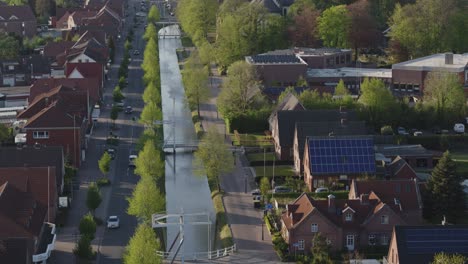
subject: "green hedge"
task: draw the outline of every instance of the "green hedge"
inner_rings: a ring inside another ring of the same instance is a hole
[[[228,128],[230,133],[236,130],[240,133],[247,133],[262,132],[269,129],[268,118],[271,113],[270,109],[266,109],[262,110],[254,111],[249,111],[239,116],[233,117],[226,121]]]

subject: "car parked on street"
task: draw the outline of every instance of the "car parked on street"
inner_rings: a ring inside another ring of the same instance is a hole
[[[135,162],[137,158],[137,155],[133,154],[129,155],[129,167],[131,167],[135,168],[136,166]]]
[[[260,195],[261,195],[261,191],[259,189],[255,189],[251,191],[251,195],[255,196]]]
[[[273,193],[288,193],[293,191],[289,188],[284,186],[276,186],[273,191]]]
[[[130,114],[134,111],[133,110],[131,106],[127,106],[125,109],[125,114]]]
[[[415,131],[413,134],[413,136],[422,136],[423,134],[423,132],[421,131]]]
[[[408,135],[408,133],[404,127],[398,127],[397,130],[398,134],[401,135]]]
[[[315,192],[316,193],[328,193],[329,191],[329,189],[325,187],[320,187],[316,189]]]
[[[108,148],[106,151],[110,156],[112,160],[114,160],[116,155],[116,150],[113,148]]]
[[[108,220],[107,221],[107,228],[111,229],[114,228],[119,228],[120,226],[120,221],[118,217],[119,216],[109,216]]]

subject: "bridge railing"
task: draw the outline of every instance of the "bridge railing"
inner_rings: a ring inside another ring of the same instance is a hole
[[[225,257],[230,255],[237,251],[236,244],[233,245],[233,246],[221,249],[205,252],[201,252],[185,253],[185,259],[188,260],[196,260],[211,259],[215,259]],[[157,255],[165,259],[172,258],[174,253],[170,252],[156,251]],[[182,256],[178,256],[174,259],[176,259],[180,260]]]

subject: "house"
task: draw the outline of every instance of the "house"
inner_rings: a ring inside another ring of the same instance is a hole
[[[0,168],[20,168],[35,167],[48,168],[46,167],[54,168],[54,172],[50,174],[56,175],[57,193],[60,195],[63,191],[65,168],[65,159],[62,146],[49,146],[37,145],[35,146],[9,147],[3,146],[0,150]]]
[[[425,169],[430,169],[435,166],[442,155],[442,152],[429,150],[425,149],[422,145],[375,145],[375,152],[379,153],[388,158],[392,159],[392,160],[399,156],[405,160],[412,168],[416,169],[420,168]]]
[[[15,60],[5,60],[1,62],[0,69],[0,77],[1,81],[0,86],[21,86],[30,84],[30,70],[28,66],[22,60],[19,59]]]
[[[121,16],[112,9],[109,3],[112,1],[109,1],[97,12],[95,16],[89,17],[83,20],[83,24],[84,28],[88,30],[91,29],[95,29],[99,28],[104,31],[108,35],[114,37],[114,40],[118,36],[122,29],[123,23]]]
[[[20,37],[26,37],[31,38],[36,35],[37,20],[30,6],[29,5],[19,6],[9,5],[0,7],[0,32],[13,33]]]
[[[295,170],[298,175],[302,174],[303,170],[303,157],[306,138],[310,136],[332,136],[355,135],[366,135],[367,133],[366,127],[364,121],[356,121],[348,122],[345,118],[340,121],[336,122],[297,122],[295,126],[293,143],[294,161]]]
[[[404,225],[406,224],[401,215],[399,207],[392,202],[387,204],[379,198],[378,194],[372,192],[369,194],[363,194],[357,199],[336,199],[331,193],[326,200],[314,200],[305,192],[292,203],[287,205],[285,210],[281,216],[281,235],[289,246],[289,251],[301,254],[308,254],[312,245],[312,240],[315,235],[319,233],[326,238],[327,243],[333,251],[347,250],[351,251],[370,246],[385,246],[389,244],[392,231],[394,225]]]
[[[51,76],[50,62],[48,58],[42,55],[37,54],[33,54],[24,58],[25,62],[25,64],[29,66],[30,72],[30,79],[33,80],[39,79],[48,78]]]
[[[364,136],[344,136],[340,137],[306,137],[303,161],[304,171],[304,182],[310,191],[314,190],[317,188],[332,185],[341,182],[348,186],[351,180],[366,175],[375,175],[376,170],[375,161],[375,156],[373,146],[373,141],[372,137]]]
[[[55,61],[58,55],[65,52],[67,50],[71,48],[75,43],[74,41],[59,41],[57,42],[53,41],[49,41],[51,42],[47,42],[45,46],[44,45],[43,55],[49,59],[51,61]]]
[[[439,53],[392,65],[392,90],[394,94],[404,97],[422,97],[424,89],[424,83],[429,72],[447,72],[456,74],[459,78],[462,85],[466,88],[468,88],[468,53],[463,54],[443,53]]]
[[[442,252],[449,254],[460,254],[468,257],[468,226],[466,225],[441,225],[419,226],[402,226],[396,225],[393,230],[390,245],[387,256],[382,263],[387,264],[401,264],[424,263],[432,263],[435,255]]]
[[[356,120],[357,116],[354,111],[347,111],[343,109],[339,110],[297,110],[277,111],[277,114],[269,122],[270,129],[275,145],[275,150],[277,157],[281,160],[293,160],[293,147],[295,124],[299,122],[310,122],[341,121],[341,119],[345,119],[348,121]]]
[[[423,224],[422,211],[423,206],[421,194],[419,187],[418,181],[415,177],[414,179],[403,179],[381,180],[371,180],[369,181],[353,180],[351,184],[350,191],[348,195],[348,199],[359,199],[363,195],[370,195],[372,192],[378,196],[381,201],[387,204],[393,204],[397,206],[398,212],[406,224]]]
[[[0,99],[0,108],[3,107],[24,107],[28,105],[28,101],[27,101],[29,96],[30,86],[15,86],[11,87],[0,87],[0,94],[4,96]]]
[[[279,87],[275,86],[277,87],[265,87],[262,89],[262,93],[271,101],[274,103],[277,103],[278,101],[279,96],[288,88],[286,87]],[[294,90],[296,94],[300,94],[304,91],[308,89],[307,87],[294,87]]]
[[[274,120],[276,117],[278,111],[301,110],[305,110],[305,108],[299,101],[295,95],[291,93],[288,93],[283,99],[273,110],[271,114],[268,119],[269,124],[270,123],[274,122]]]
[[[69,27],[66,29],[70,29],[77,28],[83,24],[83,20],[86,18],[92,17],[96,15],[97,13],[96,11],[88,10],[77,10],[70,14],[68,17],[67,26]]]
[[[285,16],[287,13],[289,8],[294,2],[294,0],[266,0],[252,0],[250,4],[259,4],[263,6],[271,13],[280,15]]]
[[[99,10],[103,8],[101,7],[107,6],[113,11],[119,15],[122,19],[125,15],[125,2],[122,0],[114,0],[110,1],[106,0],[86,0],[84,6],[89,9],[94,10]]]
[[[81,91],[76,91],[75,89],[63,86],[59,86],[48,94],[36,98],[27,109],[17,115],[20,118],[28,119],[23,129],[26,135],[26,145],[33,145],[62,146],[64,151],[65,156],[74,167],[79,167],[84,156],[81,151],[87,148],[87,143],[85,139],[86,131],[91,122],[89,117],[91,109],[87,103],[88,99],[88,95]]]
[[[97,63],[67,63],[65,69],[65,73],[67,77],[67,78],[78,79],[84,79],[86,78],[97,79],[99,83],[99,87],[102,88],[104,87],[104,82],[105,74],[104,69],[101,64]]]
[[[32,188],[41,187],[47,190],[47,182],[41,181],[36,181],[31,177],[18,177],[4,182],[0,186],[0,241],[2,241],[2,249],[0,252],[0,263],[35,263],[45,261],[48,259],[54,247],[56,237],[54,224],[47,222],[48,216],[47,204],[43,204],[32,192]]]
[[[31,104],[35,99],[35,98],[44,93],[50,92],[52,89],[56,88],[61,85],[62,85],[82,91],[89,94],[89,105],[93,106],[96,102],[100,102],[101,94],[102,93],[100,89],[99,80],[94,78],[50,78],[48,79],[44,79],[36,80],[30,88],[28,102]]]
[[[385,172],[384,177],[388,179],[416,179],[418,175],[415,171],[404,159],[399,156],[398,156],[388,164],[385,164]]]

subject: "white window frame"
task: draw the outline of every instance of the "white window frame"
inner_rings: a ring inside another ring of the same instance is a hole
[[[389,243],[389,236],[386,234],[382,234],[381,237],[381,244],[384,245],[388,245]]]
[[[33,131],[33,138],[36,139],[48,139],[49,137],[49,132],[47,131]]]
[[[389,224],[389,216],[387,215],[382,215],[381,218],[381,222],[380,220],[381,224]]]
[[[317,233],[318,231],[318,224],[313,223],[312,225],[311,223],[311,232],[313,233]]]
[[[371,245],[376,245],[376,235],[374,234],[369,234],[368,239],[368,244]]]
[[[298,250],[304,250],[305,246],[305,241],[302,239],[298,241]]]
[[[345,221],[352,221],[353,217],[352,213],[348,212],[345,214]]]

